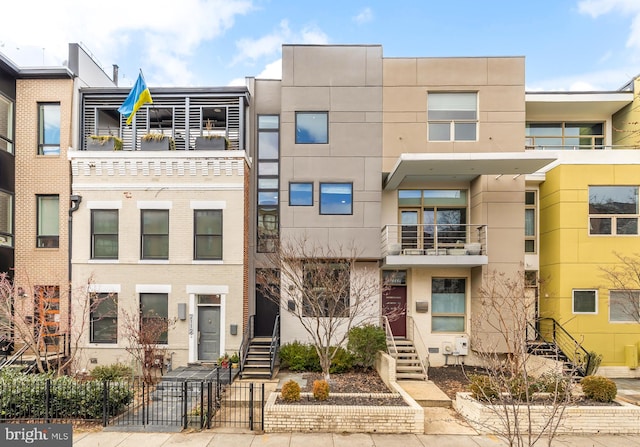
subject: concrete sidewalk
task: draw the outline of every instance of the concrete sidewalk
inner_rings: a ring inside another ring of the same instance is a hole
[[[429,447],[458,447],[462,446],[481,447],[501,447],[509,445],[504,441],[492,435],[458,435],[358,434],[304,433],[255,434],[246,432],[242,433],[205,431],[201,432],[172,434],[166,433],[127,433],[105,432],[74,433],[73,446],[78,447],[168,447],[172,446],[189,447],[350,447]],[[640,447],[640,436],[593,435],[583,436],[558,436],[551,445],[561,447]],[[545,440],[539,445],[547,445]]]

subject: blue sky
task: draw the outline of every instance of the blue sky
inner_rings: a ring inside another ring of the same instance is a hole
[[[321,2],[297,0],[112,0],[105,2],[86,0],[32,0],[3,2],[0,8],[3,24],[0,30],[0,51],[21,66],[61,65],[67,56],[67,43],[83,42],[109,74],[113,63],[120,66],[120,85],[131,86],[141,67],[149,86],[215,86],[244,83],[244,76],[275,78],[280,76],[281,45],[285,43],[328,44],[382,44],[384,57],[499,56],[526,56],[526,85],[528,90],[615,90],[640,73],[640,0],[459,0],[453,1],[413,0],[397,1],[325,0]]]

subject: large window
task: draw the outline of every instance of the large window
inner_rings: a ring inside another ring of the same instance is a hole
[[[475,141],[477,138],[477,93],[473,92],[430,92],[427,99],[428,107],[428,141]]]
[[[635,322],[640,323],[640,290],[609,290],[609,320],[612,322]]]
[[[339,318],[348,316],[350,295],[350,266],[345,263],[327,261],[325,262],[309,262],[304,265],[303,315],[310,317],[324,317]]]
[[[13,154],[13,131],[14,127],[13,123],[14,119],[14,102],[0,94],[0,149]]]
[[[597,290],[572,290],[573,314],[597,314]]]
[[[169,210],[141,210],[141,216],[142,222],[141,226],[142,242],[142,259],[157,260],[166,260],[169,256]]]
[[[602,122],[592,123],[582,123],[561,122],[557,123],[526,123],[526,143],[527,149],[571,150],[580,149],[603,149],[604,139],[604,126]]]
[[[117,210],[98,210],[96,209],[91,211],[91,259],[117,259],[118,255],[119,215]]]
[[[38,155],[60,155],[60,104],[39,104],[39,136]]]
[[[307,182],[289,182],[289,206],[313,206],[313,183]]]
[[[118,315],[117,294],[111,293],[92,293],[90,297],[90,343],[104,343],[113,344],[117,343],[118,331]]]
[[[13,246],[13,195],[2,191],[0,191],[0,246]]]
[[[638,219],[639,215],[638,198],[638,186],[589,186],[589,233],[592,235],[638,235]]]
[[[466,310],[466,280],[463,278],[432,278],[432,332],[465,332]]]
[[[168,295],[165,293],[140,293],[141,330],[150,343],[168,344]]]
[[[349,215],[353,213],[353,183],[320,183],[320,214],[327,215]]]
[[[296,112],[296,131],[295,144],[328,144],[328,112]]]
[[[59,195],[37,195],[37,248],[59,248]]]
[[[199,260],[222,260],[222,210],[194,210],[194,259]]]
[[[279,135],[279,115],[259,115],[258,120],[258,182],[257,225],[257,252],[273,252],[276,248],[279,235]]]
[[[525,253],[536,253],[536,191],[526,191],[525,194]]]

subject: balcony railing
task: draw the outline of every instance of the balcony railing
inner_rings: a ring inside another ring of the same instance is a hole
[[[487,226],[476,224],[416,224],[410,225],[391,224],[384,226],[381,233],[382,257],[402,255],[451,256],[474,256],[487,254]]]
[[[640,147],[636,145],[597,145],[592,145],[525,145],[525,150],[551,150],[556,151],[579,150],[639,150]]]

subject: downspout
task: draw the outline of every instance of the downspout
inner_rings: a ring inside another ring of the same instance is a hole
[[[68,315],[67,337],[65,349],[67,355],[71,355],[71,332],[72,314],[71,310],[72,298],[72,250],[73,220],[72,213],[78,210],[83,197],[79,195],[70,195],[71,206],[68,212],[68,282],[69,286],[68,297],[68,305],[67,309]]]

